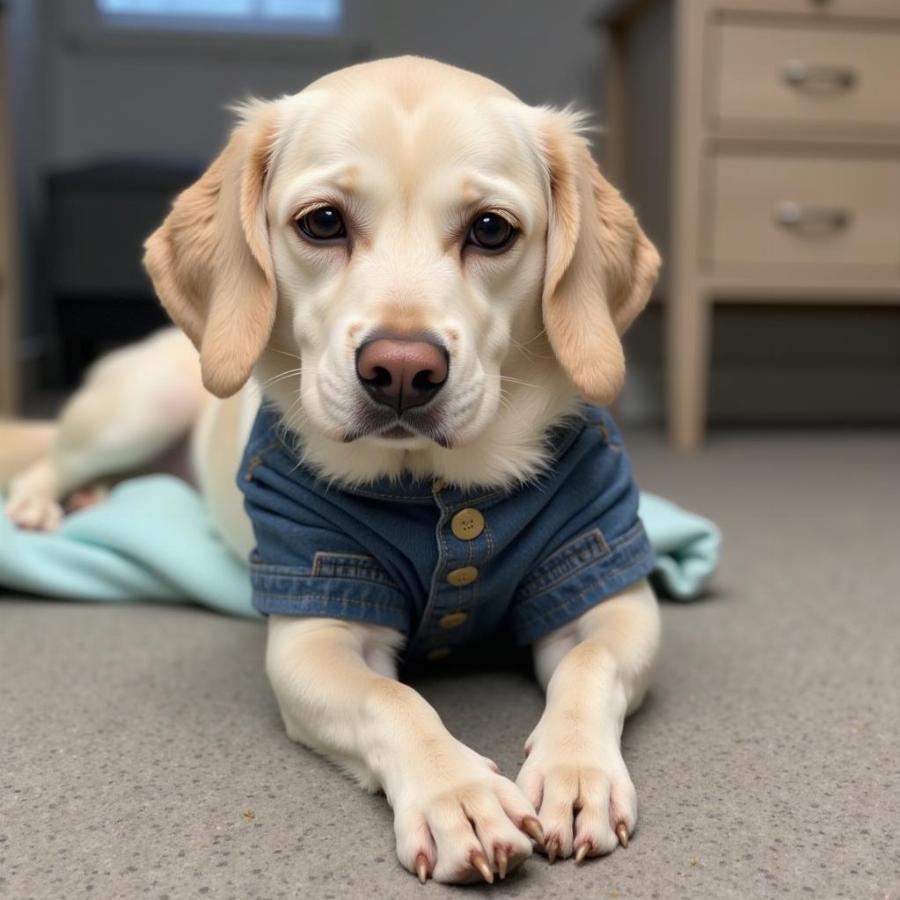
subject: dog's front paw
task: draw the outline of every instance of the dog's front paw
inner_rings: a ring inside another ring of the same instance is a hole
[[[57,482],[53,467],[47,462],[39,461],[14,477],[9,484],[9,490],[5,512],[10,521],[19,528],[37,531],[54,531],[63,519],[63,509],[57,501]]]
[[[626,848],[637,819],[636,793],[621,754],[617,739],[603,741],[573,722],[560,729],[540,723],[526,744],[527,758],[518,775],[517,783],[531,803],[538,809],[545,840],[542,850],[550,862],[573,855],[578,863],[586,858],[608,854],[620,844]]]
[[[542,836],[534,807],[526,800],[517,786],[500,774],[492,762],[454,740],[425,755],[424,764],[407,771],[402,779],[402,787],[392,798],[398,859],[423,882],[429,877],[445,883],[493,882],[495,873],[501,880],[532,854],[532,838],[540,843]]]
[[[60,524],[63,518],[63,510],[60,504],[53,499],[45,496],[13,493],[6,505],[6,515],[13,524],[22,529],[36,531],[54,531]]]

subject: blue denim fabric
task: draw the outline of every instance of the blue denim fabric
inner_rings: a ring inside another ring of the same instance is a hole
[[[462,489],[407,477],[395,482],[385,479],[352,489],[330,485],[297,461],[294,436],[285,432],[274,410],[263,408],[256,420],[238,478],[258,544],[250,560],[254,607],[264,614],[323,616],[367,622],[396,628],[408,636],[408,654],[414,656],[486,638],[498,629],[509,631],[518,643],[529,643],[574,619],[598,603],[650,573],[655,557],[638,515],[638,491],[617,429],[607,410],[585,406],[584,415],[549,434],[554,460],[549,472],[536,481],[510,490]],[[453,517],[463,509],[477,509],[484,518],[484,529],[470,539],[460,539],[453,532]],[[456,587],[446,577],[460,567],[476,567],[478,576],[469,584]]]

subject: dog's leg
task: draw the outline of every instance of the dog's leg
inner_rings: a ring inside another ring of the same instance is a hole
[[[533,852],[529,835],[541,839],[535,810],[513,783],[499,774],[495,765],[454,738],[445,728],[436,712],[410,687],[397,681],[393,655],[402,639],[394,630],[338,620],[271,616],[269,627],[267,669],[289,736],[333,760],[369,790],[383,789],[394,812],[396,851],[401,864],[423,881],[429,876],[444,882],[492,881],[495,872],[502,878]]]
[[[546,837],[545,850],[550,860],[575,854],[577,861],[611,852],[619,843],[626,847],[637,820],[636,794],[621,754],[620,739],[625,717],[639,707],[646,691],[659,643],[659,619],[655,595],[644,580],[584,613],[579,619],[541,639],[534,648],[536,674],[546,691],[546,710],[526,743],[527,758],[516,781],[536,808]]]
[[[58,434],[56,422],[46,421],[8,420],[0,419],[0,491],[5,491],[12,477],[20,472],[47,452]]]
[[[24,529],[51,530],[57,527],[63,515],[60,501],[77,489],[90,485],[95,479],[127,472],[155,458],[190,428],[204,398],[195,352],[181,334],[169,330],[100,360],[89,373],[84,385],[75,393],[63,410],[55,437],[46,453],[10,480],[6,511],[11,520]]]

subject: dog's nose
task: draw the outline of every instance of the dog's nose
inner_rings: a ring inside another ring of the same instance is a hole
[[[378,403],[393,408],[399,415],[405,410],[426,404],[434,397],[446,382],[448,374],[448,358],[446,350],[438,344],[427,341],[403,339],[387,336],[364,343],[358,350],[356,363],[358,378],[372,398]]]

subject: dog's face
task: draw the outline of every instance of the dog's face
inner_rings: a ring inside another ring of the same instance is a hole
[[[279,296],[278,343],[296,347],[302,360],[301,403],[310,424],[335,440],[373,439],[411,447],[433,441],[443,446],[462,446],[482,431],[499,406],[501,368],[516,327],[521,340],[540,331],[540,301],[547,211],[538,163],[509,114],[510,100],[481,97],[477,106],[462,102],[456,93],[437,94],[411,111],[398,104],[394,93],[362,85],[352,92],[315,91],[296,106],[303,127],[290,127],[277,153],[268,192],[268,222]]]
[[[610,402],[621,385],[624,367],[618,336],[646,302],[659,260],[618,193],[601,178],[571,114],[528,107],[490,81],[437,63],[405,57],[341,70],[291,98],[251,106],[226,149],[199,182],[179,197],[169,218],[148,242],[147,265],[167,309],[199,347],[206,386],[221,397],[237,390],[254,368],[290,424],[310,440],[367,445],[373,452],[447,450],[471,445],[510,415],[509,402],[517,393],[529,395],[516,412],[537,418],[524,429],[535,432],[569,407],[575,390],[598,402]]]

